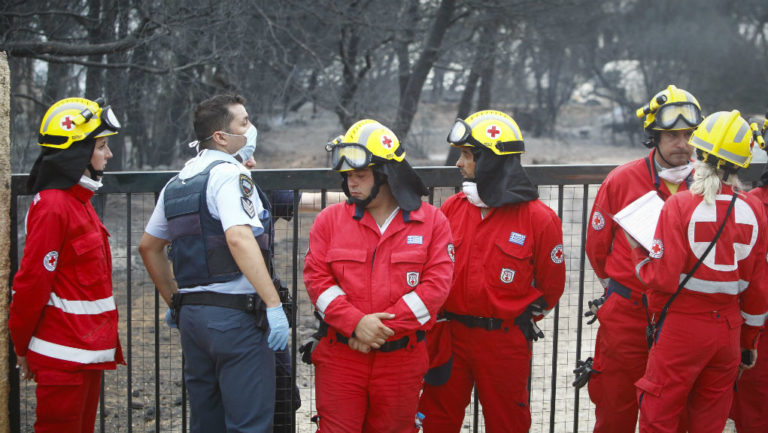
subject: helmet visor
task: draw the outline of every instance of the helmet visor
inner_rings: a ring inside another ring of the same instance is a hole
[[[471,134],[471,129],[467,123],[461,119],[456,119],[456,121],[448,135],[447,140],[450,143],[455,146],[462,146],[466,144]]]
[[[696,127],[702,120],[699,108],[695,105],[686,101],[685,103],[678,103],[668,104],[661,106],[655,116],[655,122],[658,129],[686,129]],[[675,128],[678,120],[682,120],[685,125],[679,125]]]
[[[362,145],[355,143],[341,143],[331,147],[331,166],[334,171],[345,171],[365,168],[372,162],[372,154]]]

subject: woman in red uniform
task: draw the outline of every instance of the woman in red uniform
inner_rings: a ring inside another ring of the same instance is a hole
[[[752,361],[740,366],[747,369],[753,365],[762,316],[768,309],[766,282],[768,242],[766,219],[763,207],[757,200],[741,191],[736,171],[749,165],[754,136],[749,124],[735,111],[714,113],[705,119],[691,137],[690,144],[696,148],[697,159],[693,183],[689,191],[683,191],[667,199],[661,213],[649,256],[637,265],[637,275],[649,288],[649,308],[654,314],[657,331],[644,376],[636,382],[640,412],[640,432],[675,432],[681,412],[687,411],[690,432],[722,432],[727,418],[743,351],[752,355]],[[639,261],[638,247],[633,252]]]
[[[120,125],[110,108],[84,98],[68,98],[55,103],[45,114],[40,129],[39,144],[43,147],[31,171],[28,186],[35,195],[26,218],[26,244],[20,267],[13,280],[13,294],[9,316],[9,327],[22,379],[37,381],[36,432],[93,432],[103,369],[115,369],[117,363],[124,363],[118,337],[118,316],[112,292],[111,257],[107,232],[90,203],[90,198],[100,186],[104,168],[112,154],[107,144],[107,136],[116,134]]]

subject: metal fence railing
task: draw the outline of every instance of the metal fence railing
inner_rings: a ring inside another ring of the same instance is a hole
[[[122,172],[105,174],[103,187],[92,201],[111,235],[114,293],[120,317],[119,329],[127,364],[104,375],[96,432],[187,432],[189,415],[182,375],[182,355],[177,331],[169,329],[162,321],[165,308],[145,270],[137,251],[137,246],[159,191],[175,172]],[[584,253],[587,220],[597,187],[614,165],[591,165],[587,166],[528,166],[528,174],[538,186],[542,198],[562,219],[567,270],[566,290],[555,310],[541,324],[547,338],[534,344],[530,388],[530,402],[533,432],[572,432],[591,431],[594,422],[592,406],[587,394],[571,387],[576,360],[591,355],[598,325],[585,325],[582,315],[585,302],[603,293]],[[316,214],[338,196],[340,181],[338,174],[324,169],[295,169],[291,170],[261,170],[253,172],[254,181],[265,190],[293,190],[293,219],[276,221],[275,250],[276,270],[293,294],[298,306],[289,347],[293,356],[291,379],[301,398],[301,407],[293,413],[289,432],[315,432],[309,418],[315,413],[313,367],[296,362],[296,353],[301,341],[312,333],[316,325],[301,277],[309,230]],[[20,383],[16,368],[10,368],[10,390],[9,407],[12,432],[31,432],[35,416],[34,383]],[[26,175],[12,175],[11,228],[11,267],[16,270],[23,250],[24,236],[23,222],[31,197],[25,193]],[[461,179],[457,169],[450,167],[422,167],[416,169],[430,189],[429,201],[437,206],[456,191]],[[485,425],[476,399],[467,410],[463,431],[483,433]],[[744,177],[754,179],[762,170],[762,163],[750,168]]]

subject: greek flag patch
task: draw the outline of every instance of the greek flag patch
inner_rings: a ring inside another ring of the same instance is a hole
[[[516,232],[511,232],[510,236],[508,241],[516,244],[522,246],[524,245],[527,236]]]
[[[423,244],[423,236],[419,235],[410,235],[408,236],[407,237],[407,244],[411,245],[414,244],[420,245]]]

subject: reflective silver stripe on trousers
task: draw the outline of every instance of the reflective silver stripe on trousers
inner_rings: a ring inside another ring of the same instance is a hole
[[[749,283],[745,280],[731,281],[711,281],[699,279],[691,277],[685,286],[686,289],[700,293],[711,294],[722,294],[737,295],[742,292],[748,287]],[[680,281],[686,278],[688,274],[680,274]]]
[[[74,301],[61,298],[52,292],[47,305],[52,306],[61,310],[66,313],[81,315],[97,315],[105,312],[112,311],[116,309],[114,298],[110,296],[110,297],[92,301]]]
[[[765,320],[768,316],[768,312],[763,314],[753,315],[741,311],[741,315],[745,320],[747,325],[758,327],[763,326]]]
[[[431,317],[429,311],[424,303],[416,293],[417,292],[413,291],[408,293],[402,297],[403,300],[408,306],[416,318],[418,322],[422,325],[426,323]]]
[[[103,350],[89,350],[65,346],[43,340],[33,336],[29,344],[28,350],[53,358],[74,362],[86,364],[90,364],[114,361],[115,348]]]
[[[342,296],[346,295],[339,286],[335,285],[325,290],[318,298],[316,302],[316,307],[320,315],[324,318],[326,309],[331,302],[339,296]]]

